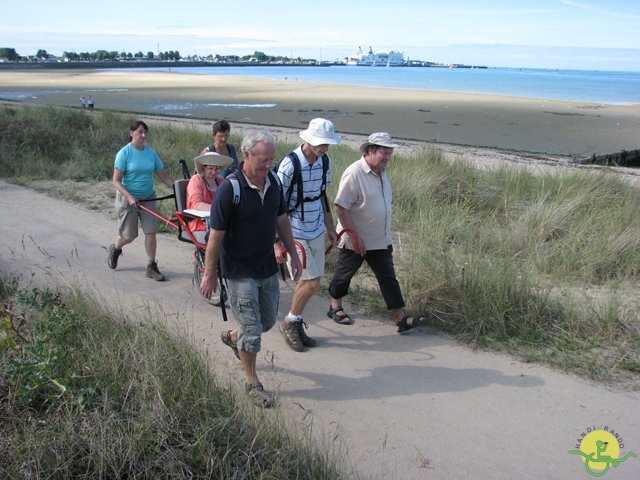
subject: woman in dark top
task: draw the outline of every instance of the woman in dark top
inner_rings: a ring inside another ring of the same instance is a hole
[[[238,168],[238,162],[236,150],[233,144],[228,143],[230,132],[230,124],[225,120],[220,120],[214,123],[212,135],[215,142],[203,149],[200,155],[204,155],[208,152],[215,152],[221,155],[233,158],[233,163],[223,170],[219,175],[224,178],[224,177]]]

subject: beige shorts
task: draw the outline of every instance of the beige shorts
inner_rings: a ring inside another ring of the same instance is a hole
[[[326,248],[325,243],[325,235],[323,234],[312,240],[295,239],[297,243],[301,244],[305,251],[306,259],[306,267],[303,271],[301,278],[301,280],[310,280],[318,278],[324,275],[325,259],[325,252]],[[291,276],[291,269],[290,256],[287,256],[287,267]],[[302,262],[303,260],[300,252],[300,248],[297,244],[298,254]]]
[[[137,211],[135,207],[131,207],[123,195],[117,191],[116,194],[115,204],[119,222],[118,232],[120,236],[132,240],[138,237],[138,220],[145,234],[152,234],[157,232],[157,219],[149,213],[142,211]],[[156,201],[144,202],[143,205],[151,211],[156,212]]]

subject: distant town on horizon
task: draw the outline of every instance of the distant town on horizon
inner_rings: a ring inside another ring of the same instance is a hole
[[[50,54],[45,49],[40,49],[33,55],[22,56],[13,48],[0,48],[0,63],[25,64],[37,64],[43,66],[55,64],[79,64],[112,62],[120,63],[124,66],[151,64],[180,62],[189,64],[242,65],[302,65],[319,66],[342,65],[369,66],[404,67],[483,68],[488,68],[483,66],[456,64],[448,64],[417,60],[409,60],[405,58],[403,53],[398,51],[380,52],[374,52],[369,46],[369,51],[365,54],[360,48],[355,56],[344,57],[344,61],[319,61],[313,58],[308,58],[267,55],[263,52],[257,51],[250,55],[222,55],[218,54],[181,56],[178,51],[168,51],[156,53],[150,51],[144,54],[140,51],[136,53],[101,50],[92,53],[88,52],[64,52],[60,57]]]

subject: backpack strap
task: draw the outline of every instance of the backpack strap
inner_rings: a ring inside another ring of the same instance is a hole
[[[274,171],[269,171],[269,177],[272,183],[275,183],[282,192],[283,187],[282,183],[280,179],[276,174]]]
[[[303,181],[301,173],[301,167],[299,158],[293,150],[286,155],[291,161],[294,169],[290,185],[285,195],[285,199],[288,207],[288,213],[290,214],[296,210],[301,205],[301,220],[304,221],[304,203],[314,201],[322,197],[325,210],[327,212],[330,208],[326,194],[327,173],[330,165],[330,159],[325,153],[322,157],[322,176],[320,196],[315,198],[304,198]],[[295,205],[291,206],[291,200],[294,184],[297,189],[297,195]],[[279,162],[273,170],[277,172],[281,162]]]
[[[240,201],[240,193],[241,191],[238,179],[234,176],[230,176],[229,179],[232,185],[233,191],[233,211],[235,212]]]
[[[234,172],[227,177],[231,184],[232,185],[233,193],[232,201],[233,205],[232,210],[232,214],[229,225],[229,237],[233,237],[233,230],[236,214],[237,209],[240,202],[241,194],[241,188],[239,182]]]
[[[325,212],[330,211],[330,207],[326,193],[326,187],[327,181],[326,179],[330,164],[330,160],[327,154],[322,155],[323,167],[322,179],[321,190],[321,195],[325,209]]]
[[[284,156],[290,159],[293,167],[293,173],[290,184],[285,194],[285,199],[287,206],[287,213],[290,214],[296,210],[302,201],[302,194],[303,190],[300,161],[298,156],[293,150]],[[291,206],[291,199],[294,187],[294,185],[297,189],[297,196],[295,205]],[[279,162],[275,169],[276,173],[281,163]],[[302,210],[302,216],[304,219],[304,213]]]

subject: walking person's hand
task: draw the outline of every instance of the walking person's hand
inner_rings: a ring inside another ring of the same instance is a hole
[[[327,236],[330,243],[332,247],[337,247],[338,243],[338,235],[335,229],[331,229],[333,230],[327,230]]]
[[[274,243],[274,252],[277,263],[280,264],[284,263],[286,260],[286,255],[287,253],[285,248],[283,244],[279,241]]]
[[[302,277],[303,267],[299,257],[297,253],[291,254],[291,267],[292,279],[296,282]]]
[[[212,294],[216,292],[217,288],[217,283],[216,278],[217,272],[217,268],[214,268],[214,273],[210,276],[206,275],[206,274],[202,276],[199,289],[201,293],[207,300],[211,299]]]

